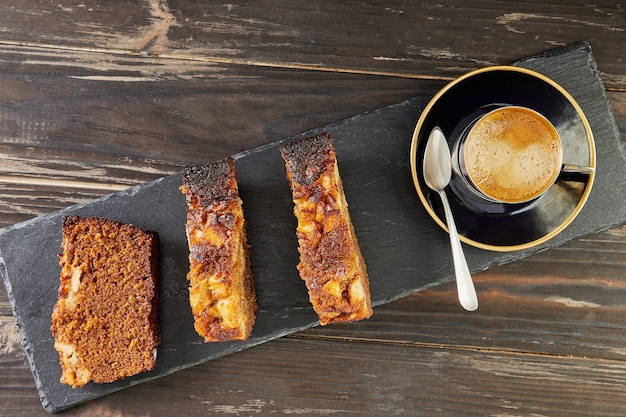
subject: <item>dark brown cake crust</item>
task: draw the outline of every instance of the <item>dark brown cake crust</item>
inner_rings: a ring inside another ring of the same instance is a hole
[[[55,348],[59,353],[62,370],[61,382],[78,388],[88,382],[107,383],[152,369],[156,362],[156,348],[160,341],[157,312],[158,296],[158,235],[130,225],[93,217],[69,216],[62,221],[62,244],[59,259],[61,270],[58,300],[53,311],[51,331],[55,339]]]
[[[310,187],[317,181],[320,175],[328,169],[328,165],[331,164],[334,157],[334,149],[332,145],[332,139],[329,133],[323,132],[318,135],[286,144],[280,150],[285,161],[292,181],[304,187]]]
[[[188,203],[204,207],[209,207],[214,204],[230,204],[237,201],[239,197],[237,189],[230,186],[233,179],[232,169],[233,163],[231,158],[223,160],[212,163],[214,164],[186,168],[183,172],[183,177],[184,185],[187,190],[186,197]]]

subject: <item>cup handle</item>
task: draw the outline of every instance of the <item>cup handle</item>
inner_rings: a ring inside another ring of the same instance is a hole
[[[582,166],[570,164],[563,164],[557,181],[565,181],[586,182],[589,178],[595,171],[595,167]]]

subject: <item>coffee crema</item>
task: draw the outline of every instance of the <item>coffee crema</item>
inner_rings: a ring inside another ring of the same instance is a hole
[[[463,156],[466,174],[477,189],[488,198],[505,203],[519,203],[529,201],[539,196],[551,186],[559,175],[562,161],[562,151],[560,139],[554,127],[545,117],[530,109],[511,106],[494,110],[480,118],[470,130],[463,144]]]

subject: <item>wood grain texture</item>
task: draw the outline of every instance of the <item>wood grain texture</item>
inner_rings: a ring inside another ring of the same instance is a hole
[[[85,404],[63,412],[63,416],[142,416],[148,413],[155,417],[171,415],[172,409],[181,415],[366,415],[371,416],[412,415],[429,416],[452,415],[480,416],[489,415],[555,415],[602,416],[620,415],[626,411],[626,400],[622,388],[626,375],[626,368],[622,361],[602,361],[554,356],[538,356],[431,347],[397,346],[381,343],[343,343],[328,341],[283,338],[265,345],[183,371],[166,378],[119,392],[92,403]],[[21,409],[5,409],[17,415],[47,415],[31,400],[23,403]],[[246,369],[255,369],[256,379],[250,379],[251,372]],[[308,359],[305,363],[300,362],[303,355]]]
[[[6,226],[179,170],[182,166],[210,161],[420,94],[431,94],[457,75],[485,65],[503,64],[578,40],[590,41],[622,138],[626,141],[626,6],[611,1],[577,2],[440,1],[436,3],[301,1],[220,2],[162,1],[55,2],[7,0],[0,7],[0,225]],[[622,226],[481,274],[476,277],[482,308],[475,314],[464,313],[456,303],[453,285],[446,285],[377,308],[372,319],[363,323],[314,329],[114,394],[63,413],[70,416],[268,415],[565,415],[624,416],[626,409],[624,356],[626,232]],[[0,416],[44,416],[4,291],[0,291]]]
[[[279,69],[206,64],[193,69],[195,76],[188,79],[183,72],[190,69],[185,60],[167,60],[161,65],[125,56],[104,56],[117,62],[106,77],[88,76],[101,65],[101,54],[89,52],[50,51],[40,48],[18,47],[9,52],[0,48],[0,57],[22,75],[0,73],[0,82],[6,87],[0,94],[0,139],[1,172],[0,184],[10,184],[15,187],[4,193],[0,187],[0,224],[7,225],[178,171],[184,166],[209,162],[384,105],[391,104],[418,95],[432,93],[444,83],[372,76],[348,75]],[[145,79],[146,65],[159,72],[155,79]],[[30,198],[36,199],[41,206],[31,207]]]
[[[8,42],[73,49],[110,51],[167,58],[176,57],[188,60],[277,67],[305,68],[318,70],[434,78],[452,77],[472,68],[513,61],[523,56],[581,40],[600,46],[596,57],[604,77],[612,87],[624,88],[626,80],[615,57],[623,53],[622,46],[626,40],[624,7],[611,1],[589,3],[497,2],[455,2],[419,3],[364,1],[346,3],[330,1],[299,1],[283,4],[276,13],[273,0],[248,3],[222,2],[207,4],[199,2],[146,0],[129,5],[122,1],[106,2],[91,6],[77,0],[70,0],[62,4],[40,1],[25,3],[14,1],[7,2],[0,10],[12,27],[3,29],[3,36]],[[53,16],[55,24],[47,24]]]

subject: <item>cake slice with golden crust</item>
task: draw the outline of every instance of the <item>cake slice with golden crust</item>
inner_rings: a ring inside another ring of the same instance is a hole
[[[257,306],[253,278],[249,258],[242,202],[239,195],[234,163],[231,157],[205,166],[188,168],[183,171],[183,184],[180,190],[185,194],[187,205],[187,215],[186,232],[188,241],[190,269],[188,273],[190,305],[194,316],[194,327],[198,334],[204,338],[205,342],[213,342],[248,339],[255,321],[255,313]]]
[[[335,151],[330,134],[324,133],[281,146],[281,154],[286,163],[286,168],[292,191],[294,204],[294,212],[298,221],[297,230],[300,258],[298,269],[308,289],[309,297],[322,325],[335,322],[360,320],[370,317],[372,313],[368,277],[365,264],[350,217],[338,168]]]
[[[62,370],[61,382],[76,387],[82,386],[89,382],[106,383],[150,370],[155,366],[157,346],[160,340],[157,316],[158,284],[158,235],[127,224],[122,224],[111,220],[92,217],[69,216],[63,220],[61,253],[59,257],[61,269],[58,299],[53,311],[51,330],[55,340],[54,348],[58,351]]]

